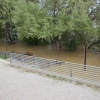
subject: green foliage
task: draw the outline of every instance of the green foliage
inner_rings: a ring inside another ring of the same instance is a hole
[[[93,4],[94,3],[93,0],[88,1],[78,0],[69,0],[69,8],[71,11],[70,10],[71,14],[70,12],[71,17],[70,24],[71,24],[70,31],[76,33],[80,34],[81,36],[82,38],[83,36],[84,42],[87,42],[90,37],[93,36],[95,37],[97,34],[97,29],[95,28],[93,23],[90,17],[89,16],[89,11],[90,13],[89,9]]]
[[[18,0],[17,4],[16,2],[14,8],[15,10],[13,12],[14,17],[13,18],[13,22],[14,22],[18,32],[21,39],[26,38],[32,37],[32,38],[36,37],[34,38],[49,38],[50,33],[49,32],[49,25],[48,21],[50,18],[51,17],[47,16],[46,11],[46,9],[42,9],[42,10],[40,9],[38,4],[35,4],[31,2],[28,2],[28,3],[24,0]]]
[[[44,46],[49,44],[49,42],[47,40],[43,39],[39,39],[39,45]]]
[[[27,44],[33,45],[37,45],[39,44],[43,45],[47,43],[49,42],[47,41],[53,40],[56,38],[60,40],[62,39],[68,48],[72,51],[76,50],[77,46],[80,42],[88,42],[92,37],[95,39],[99,38],[100,36],[99,31],[100,33],[100,17],[99,19],[100,11],[100,5],[95,5],[95,4],[94,0],[67,0],[67,3],[66,0],[0,0],[0,24],[2,26],[2,30],[4,27],[6,22],[8,22],[11,24],[10,25],[14,26],[17,31],[19,34],[19,38],[24,40]],[[94,13],[90,16],[89,17],[89,12],[90,14],[92,10]],[[96,19],[94,20],[91,19]]]
[[[29,37],[30,38],[26,38],[22,39],[27,43],[25,44],[32,45],[38,45],[39,44],[39,40],[37,38],[33,38]]]
[[[9,23],[11,26],[12,22],[12,16],[11,11],[13,8],[13,1],[15,0],[0,0],[0,38],[4,38],[5,36],[5,29],[6,23]]]
[[[3,31],[4,31],[0,26],[0,39],[5,37],[5,35]]]
[[[13,5],[13,1],[15,0],[0,0],[0,23],[3,29],[4,27],[5,29],[5,24],[6,22],[10,22],[11,24],[11,19],[12,17],[11,12]]]
[[[5,37],[5,34],[2,32],[0,32],[0,39]]]
[[[48,44],[48,41],[47,41],[43,39],[41,39],[29,37],[30,38],[26,38],[22,39],[24,40],[26,44],[31,45],[42,45],[43,46]]]
[[[63,36],[63,42],[66,48],[70,51],[75,51],[76,50],[78,45],[79,45],[78,37],[79,36],[75,35],[75,33],[69,34],[71,33],[67,33],[67,36],[66,33],[64,33]]]

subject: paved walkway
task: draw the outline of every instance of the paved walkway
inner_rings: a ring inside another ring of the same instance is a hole
[[[21,69],[17,69],[13,67],[10,67],[9,63],[5,62],[5,61],[0,59],[0,100],[100,100],[100,91],[96,91],[91,88],[88,87],[84,85],[77,85],[67,82],[62,82],[58,80],[53,80],[53,79],[41,76],[34,73],[26,72],[25,71]]]

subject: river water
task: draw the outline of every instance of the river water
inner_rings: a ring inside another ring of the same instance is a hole
[[[65,61],[70,62],[82,64],[84,64],[84,45],[79,46],[78,48],[79,49],[74,52],[71,52],[67,51],[64,47],[60,50],[61,49],[57,49],[56,45],[40,46],[29,46],[24,43],[18,43],[13,45],[8,45],[7,48],[8,50],[6,51],[16,51],[22,53],[30,52],[31,53],[36,56],[47,58],[56,59]],[[85,64],[95,66],[100,66],[100,53],[92,52],[92,51],[87,49],[87,63]],[[0,51],[5,51],[6,49],[5,44],[4,42],[0,42]]]

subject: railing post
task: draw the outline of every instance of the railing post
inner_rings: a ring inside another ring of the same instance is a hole
[[[94,75],[93,73],[94,77],[93,75],[93,81],[95,81],[95,77],[96,69],[94,66]]]
[[[35,56],[35,67],[37,67],[37,63],[36,58]]]
[[[24,65],[23,53],[22,56],[22,64]]]
[[[52,61],[50,61],[50,66],[51,64],[50,68],[51,66],[51,71],[53,74],[53,68]]]
[[[6,52],[4,53],[5,55],[5,60],[7,57],[6,56]]]
[[[84,47],[84,72],[86,69],[86,46],[87,44],[85,42]]]
[[[70,75],[72,78],[72,65],[70,68]]]
[[[10,51],[10,63],[12,63],[12,53]]]

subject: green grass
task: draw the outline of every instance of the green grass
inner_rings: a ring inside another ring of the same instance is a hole
[[[45,75],[49,78],[51,78],[55,80],[67,81],[69,81],[64,78],[59,77],[47,74]]]
[[[5,56],[1,55],[0,54],[0,58],[5,59]]]

